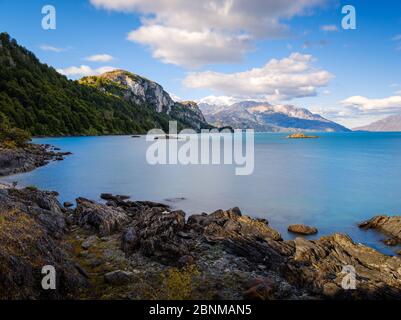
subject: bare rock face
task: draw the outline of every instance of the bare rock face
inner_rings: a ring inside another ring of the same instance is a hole
[[[64,248],[61,238],[67,231],[64,216],[56,197],[56,193],[27,189],[17,190],[12,188],[0,190],[0,299],[70,299],[75,296],[76,292],[87,287],[87,281],[80,273],[77,266]],[[42,276],[42,267],[46,265],[52,265],[56,270],[56,290],[43,290],[41,286]]]
[[[88,77],[81,79],[81,83],[89,83],[98,77],[106,80],[100,90],[110,92],[110,84],[113,85],[113,93],[118,95],[127,100],[139,105],[148,105],[154,108],[158,112],[163,112],[169,114],[174,103],[168,93],[164,91],[163,87],[156,83],[138,75],[122,70],[117,70],[105,73],[97,77]],[[116,84],[118,87],[118,93],[115,89]]]
[[[360,224],[359,227],[365,229],[374,229],[382,232],[392,237],[401,244],[401,216],[388,216],[382,215],[384,216],[376,216],[371,219]]]
[[[313,294],[334,298],[391,298],[400,297],[401,291],[401,259],[384,255],[369,247],[359,244],[355,244],[347,235],[335,234],[312,242],[302,238],[294,239],[295,253],[283,269],[285,275],[289,282],[303,287]],[[355,289],[345,290],[342,285],[348,275],[349,268],[355,269]]]
[[[63,153],[56,153],[48,149],[49,146],[35,145],[31,144],[25,148],[9,149],[5,149],[0,147],[0,176],[4,176],[23,172],[27,172],[33,170],[38,167],[46,165],[50,161],[62,156]]]
[[[119,208],[115,208],[101,204],[95,202],[87,199],[81,198],[77,198],[77,207],[75,212],[76,216],[77,224],[85,227],[89,229],[93,228],[98,232],[100,236],[107,236],[117,231],[121,230],[122,227],[130,221],[127,215],[123,210]]]
[[[219,210],[209,214],[195,215],[188,217],[188,224],[190,227],[202,232],[208,240],[212,241],[225,239],[231,236],[235,237],[242,236],[250,236],[256,238],[265,239],[267,238],[275,240],[282,240],[281,235],[276,231],[269,227],[267,221],[253,219],[247,216],[243,216],[239,208],[233,208],[227,211]]]
[[[189,255],[189,251],[184,239],[178,235],[183,231],[185,226],[185,213],[182,211],[167,211],[163,208],[157,207],[146,209],[138,215],[136,220],[130,227],[126,229],[122,236],[122,248],[127,254],[131,253],[137,249],[143,254],[168,264],[175,264],[182,256]]]
[[[300,224],[295,224],[297,225],[291,225],[288,227],[288,231],[294,233],[304,235],[312,235],[318,233],[318,232],[317,228],[304,225]]]
[[[83,77],[79,83],[97,87],[100,91],[115,95],[127,101],[137,105],[147,106],[159,113],[164,113],[171,116],[174,119],[180,121],[185,128],[191,128],[197,130],[211,127],[207,122],[197,104],[191,101],[181,102],[175,102],[163,88],[162,86],[155,82],[130,72],[122,70],[116,70],[97,76]]]

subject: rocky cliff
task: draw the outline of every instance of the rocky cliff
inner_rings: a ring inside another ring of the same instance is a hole
[[[78,83],[88,86],[94,87],[105,93],[119,97],[129,102],[139,105],[143,105],[154,110],[159,113],[164,113],[179,121],[184,125],[197,130],[209,127],[202,113],[195,102],[175,102],[163,88],[163,87],[155,82],[135,74],[122,70],[116,70],[97,76],[83,77]]]

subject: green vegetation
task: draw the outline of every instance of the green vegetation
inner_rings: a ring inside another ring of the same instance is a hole
[[[19,147],[26,147],[30,139],[30,135],[26,131],[16,128],[10,127],[8,120],[4,114],[0,113],[0,147],[2,148],[13,149]]]
[[[0,119],[11,127],[21,128],[33,136],[84,135],[121,134],[144,133],[153,128],[168,130],[168,121],[172,119],[168,115],[158,113],[149,108],[132,104],[115,95],[103,93],[96,89],[96,85],[82,85],[76,81],[72,81],[61,75],[53,68],[39,62],[33,53],[20,46],[6,33],[0,33]],[[11,135],[22,136],[21,132],[13,131]]]

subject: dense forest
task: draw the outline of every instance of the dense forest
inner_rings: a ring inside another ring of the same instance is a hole
[[[34,136],[85,135],[118,134],[144,133],[153,128],[160,128],[167,130],[170,117],[165,114],[156,112],[146,106],[138,106],[112,95],[107,95],[94,88],[82,85],[61,75],[53,68],[40,62],[33,53],[20,46],[6,33],[0,33],[0,117],[3,123],[7,122],[9,126],[19,128]]]

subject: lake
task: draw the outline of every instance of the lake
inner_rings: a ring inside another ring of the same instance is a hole
[[[165,202],[190,214],[207,212],[239,206],[244,214],[268,219],[271,226],[281,232],[286,240],[294,237],[286,231],[289,224],[304,223],[317,227],[320,233],[312,238],[337,232],[347,233],[357,242],[364,243],[392,255],[396,249],[387,247],[379,241],[385,237],[373,231],[358,230],[357,223],[376,215],[381,214],[397,215],[401,213],[401,133],[321,133],[319,139],[286,139],[286,134],[255,133],[255,169],[253,174],[248,176],[236,176],[232,165],[148,165],[145,154],[149,144],[144,137],[136,138],[128,136],[80,137],[34,139],[35,143],[46,143],[59,147],[64,151],[71,151],[73,155],[60,162],[55,162],[31,172],[3,178],[5,182],[18,181],[20,186],[34,185],[42,189],[59,191],[61,201],[71,201],[80,196],[98,201],[100,193],[127,194],[135,200],[148,200]]]

